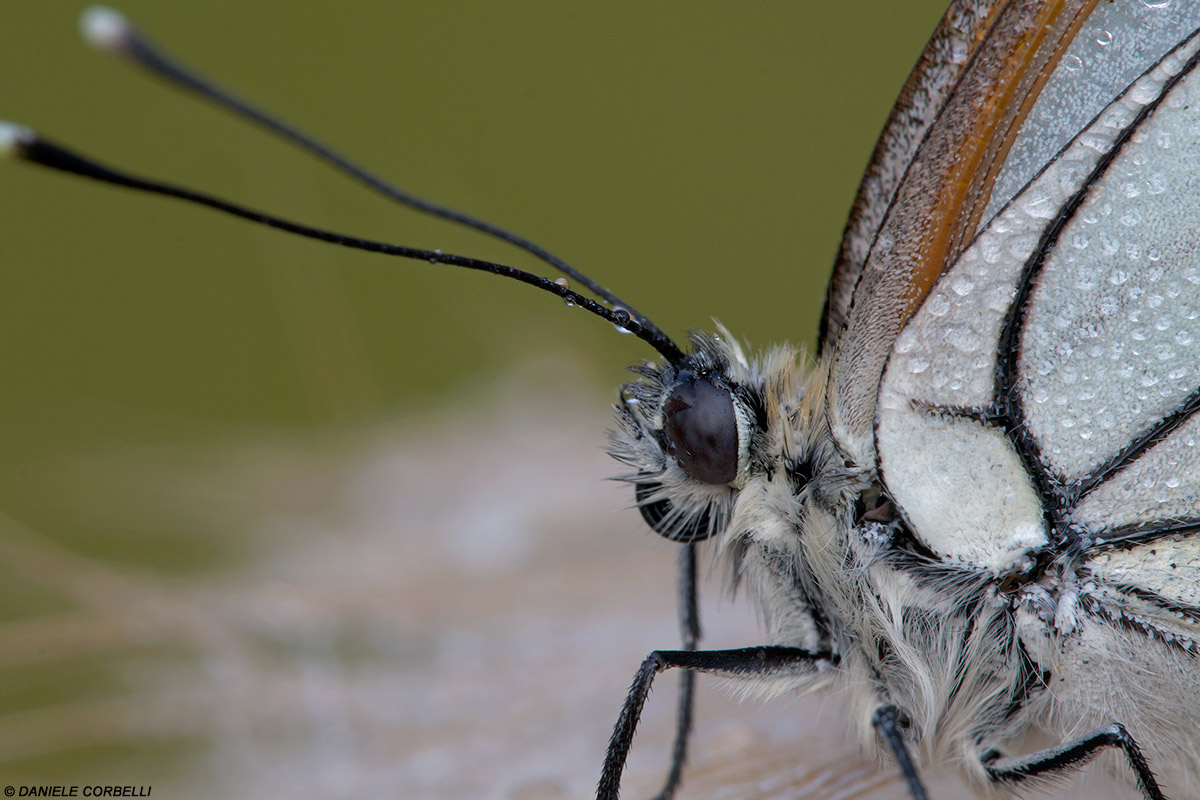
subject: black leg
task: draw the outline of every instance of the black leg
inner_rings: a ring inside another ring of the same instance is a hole
[[[1133,738],[1121,724],[1113,723],[1072,742],[1021,757],[1002,757],[993,750],[981,757],[991,781],[1015,786],[1025,780],[1051,776],[1080,768],[1106,747],[1118,747],[1123,750],[1136,777],[1140,789],[1147,800],[1166,800],[1143,754]]]
[[[653,800],[671,800],[679,787],[687,756],[688,744],[693,719],[695,676],[694,671],[688,670],[681,673],[676,718],[676,732],[669,771],[665,782]],[[701,635],[697,602],[696,546],[693,542],[681,546],[679,557],[678,584],[678,607],[683,651],[695,651]]]
[[[766,678],[811,672],[820,661],[831,659],[829,653],[813,653],[799,648],[766,646],[743,649],[706,651],[654,651],[644,660],[633,681],[610,740],[601,777],[597,789],[597,800],[618,800],[620,781],[639,718],[656,674],[669,668],[679,668],[709,673],[728,678]]]
[[[894,705],[883,705],[876,709],[871,722],[894,756],[897,765],[908,787],[912,800],[927,800],[928,796],[910,756],[903,738],[902,727],[899,721],[899,711]]]

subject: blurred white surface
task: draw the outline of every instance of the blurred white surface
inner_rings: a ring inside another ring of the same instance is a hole
[[[52,682],[64,663],[93,657],[118,677],[118,685],[77,698],[64,683],[58,702],[0,718],[0,773],[27,776],[31,757],[50,755],[68,770],[77,751],[116,745],[134,753],[123,774],[128,782],[148,783],[146,754],[166,747],[171,757],[157,762],[154,796],[253,798],[577,798],[591,795],[608,735],[633,672],[649,649],[675,647],[674,546],[653,535],[630,508],[629,487],[606,479],[620,470],[602,451],[606,421],[591,398],[539,395],[528,403],[514,390],[496,390],[493,415],[458,417],[453,410],[398,427],[317,443],[265,439],[206,454],[130,452],[75,466],[80,474],[160,497],[161,513],[191,520],[190,528],[241,540],[254,555],[224,569],[176,578],[80,557],[10,520],[0,526],[0,559],[71,601],[74,609],[7,623],[0,631],[0,665],[9,670],[46,670]],[[836,697],[820,696],[738,705],[702,676],[695,743],[682,798],[906,798],[890,767],[879,770],[845,745]],[[673,723],[675,678],[664,675],[648,705],[627,774],[625,797],[650,796],[665,770]],[[713,577],[702,593],[707,647],[759,644],[762,633],[744,597],[731,604]],[[967,796],[958,780],[929,774],[936,799]]]

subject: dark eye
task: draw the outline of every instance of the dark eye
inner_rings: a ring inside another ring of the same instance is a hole
[[[681,372],[675,387],[668,397],[663,408],[665,416],[664,432],[668,451],[684,471],[694,478],[705,483],[718,485],[730,483],[737,475],[739,449],[737,422],[732,397],[728,389],[718,386],[709,380],[687,372]]]
[[[657,533],[672,541],[683,543],[691,543],[701,541],[712,535],[709,511],[706,507],[702,513],[679,526],[678,520],[671,520],[673,508],[670,502],[664,498],[649,503],[643,502],[661,487],[656,483],[638,483],[635,490],[639,510],[647,524]]]

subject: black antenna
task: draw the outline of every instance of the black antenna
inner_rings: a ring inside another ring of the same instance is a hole
[[[146,37],[120,13],[103,6],[91,6],[80,17],[80,32],[85,41],[99,51],[125,59],[144,69],[173,86],[193,92],[216,105],[277,135],[394,201],[424,213],[454,222],[494,237],[522,249],[550,265],[617,309],[623,309],[647,335],[641,337],[674,364],[679,360],[668,355],[668,350],[682,355],[675,344],[653,322],[598,283],[534,242],[485,221],[415,196],[396,187],[302,131],[216,84],[194,70],[181,64]]]
[[[35,164],[114,185],[179,199],[300,236],[354,249],[482,271],[514,279],[559,296],[569,304],[579,307],[646,341],[671,363],[678,363],[684,356],[668,338],[664,348],[661,331],[649,332],[623,308],[610,309],[570,289],[566,279],[551,280],[514,267],[439,251],[413,248],[345,235],[305,225],[239,205],[208,194],[137,176],[104,166],[42,137],[28,127],[0,121],[0,156],[14,157]]]

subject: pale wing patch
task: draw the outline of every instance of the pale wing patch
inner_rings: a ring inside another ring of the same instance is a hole
[[[902,461],[903,480],[888,484],[893,500],[900,505],[911,528],[923,543],[944,557],[998,570],[1009,568],[1029,550],[1047,545],[1040,500],[1021,461],[1003,431],[963,418],[947,418],[910,412],[887,413],[888,401],[881,400],[880,440],[889,442],[885,453],[897,453],[896,460]]]
[[[1086,565],[1097,579],[1112,587],[1131,587],[1147,591],[1180,605],[1200,609],[1200,538],[1188,535],[1181,535],[1126,549],[1116,549],[1098,554],[1087,561]]]
[[[1164,56],[1178,41],[1179,32],[1200,28],[1200,2],[1164,3],[1139,0],[1099,3],[1075,36],[1027,116],[995,182],[992,195],[980,221],[981,228],[1022,188],[1082,129],[1113,100],[1118,89],[1128,86]]]
[[[1200,495],[1196,488],[1200,483],[1200,418],[1194,417],[1144,453],[1138,459],[1087,495],[1071,514],[1072,521],[1087,530],[1095,532],[1159,521],[1200,518]]]
[[[1096,581],[1087,593],[1102,603],[1103,612],[1118,621],[1138,628],[1168,643],[1195,651],[1200,641],[1200,543],[1194,535],[1103,554],[1086,563]]]
[[[1138,432],[1175,410],[1200,383],[1200,224],[1200,79],[1194,71],[1177,85],[1117,156],[1062,232],[1036,283],[1021,339],[1019,386],[1029,429],[1040,444],[1042,460],[1066,481],[1079,480],[1116,455]],[[1130,94],[1149,99],[1158,93],[1151,80],[1142,79]],[[1174,73],[1180,68],[1180,59],[1172,58],[1163,63]]]
[[[1068,182],[1055,173],[1050,184],[1063,190],[1029,204],[1017,203],[983,233],[936,286],[908,326],[896,338],[881,391],[881,419],[885,414],[882,397],[889,392],[927,406],[986,407],[994,397],[995,356],[1006,314],[1014,298],[1023,265],[1032,254],[1047,219],[1038,210],[1069,197]],[[1076,170],[1075,185],[1081,185],[1090,165],[1083,163]],[[1054,170],[1066,171],[1070,154]],[[1098,153],[1081,153],[1094,163]],[[1021,198],[1041,192],[1034,187]],[[901,403],[895,410],[908,414]]]

